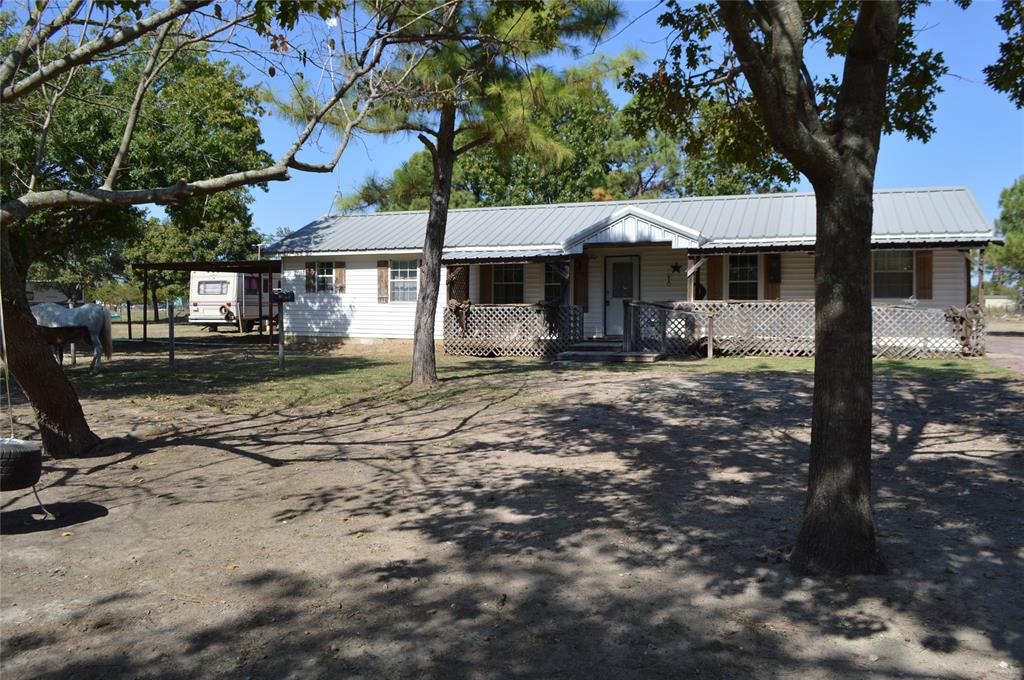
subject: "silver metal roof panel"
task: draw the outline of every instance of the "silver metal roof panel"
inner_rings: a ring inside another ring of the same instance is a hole
[[[741,241],[756,241],[764,245],[813,244],[815,233],[815,205],[813,193],[792,193],[597,202],[505,207],[454,209],[449,212],[445,247],[484,250],[495,247],[560,248],[577,234],[631,205],[675,224],[700,232],[706,248],[737,246]],[[873,240],[882,243],[939,241],[943,242],[976,241],[993,237],[993,228],[966,186],[875,191]],[[275,254],[401,250],[422,248],[428,211],[403,211],[325,217],[312,222],[264,251]]]

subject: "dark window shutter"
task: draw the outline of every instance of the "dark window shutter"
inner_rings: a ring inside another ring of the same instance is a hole
[[[708,293],[707,300],[723,300],[723,256],[719,255],[711,255],[708,259],[704,267],[707,273],[707,283],[706,285]]]
[[[334,270],[335,292],[338,293],[344,293],[346,284],[346,263],[343,261],[336,261],[334,264]]]
[[[305,292],[316,292],[316,267],[315,262],[305,262]]]
[[[479,265],[480,281],[479,283],[480,289],[479,299],[481,304],[491,304],[493,297],[493,265]]]
[[[389,293],[388,289],[389,283],[389,260],[377,260],[377,267],[378,303],[385,304],[389,302]]]
[[[580,255],[573,258],[572,280],[573,304],[581,307],[583,312],[588,312],[589,289],[588,276],[589,258],[585,255]]]
[[[915,252],[915,298],[920,299],[929,300],[933,298],[933,251],[926,250]]]
[[[764,288],[764,299],[771,300],[776,300],[781,298],[781,255],[777,253],[764,254],[764,269],[765,273]]]

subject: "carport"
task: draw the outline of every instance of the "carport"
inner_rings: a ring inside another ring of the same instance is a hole
[[[143,263],[134,263],[132,267],[143,272],[143,341],[148,341],[149,271],[203,271],[242,274],[254,274],[259,277],[258,292],[258,307],[262,316],[263,302],[263,276],[266,275],[272,283],[274,274],[280,274],[282,270],[281,260],[258,260],[206,261]],[[268,315],[268,344],[273,347],[273,312]],[[262,322],[258,330],[262,335]]]

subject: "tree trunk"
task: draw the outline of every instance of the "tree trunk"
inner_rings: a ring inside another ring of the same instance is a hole
[[[157,296],[157,291],[155,286],[150,288],[152,308],[154,317],[153,318],[154,322],[159,321],[159,306]]]
[[[99,444],[100,438],[90,430],[74,388],[57,363],[38,330],[27,300],[24,271],[17,266],[11,250],[8,230],[4,229],[0,231],[1,263],[3,319],[6,338],[6,358],[11,373],[32,404],[38,424],[42,445],[46,452],[55,458],[68,458],[86,456]]]
[[[872,220],[872,182],[837,181],[815,186],[817,224],[815,310],[815,371],[808,487],[803,520],[790,562],[794,572],[840,574],[884,572],[884,565],[877,551],[871,507],[872,333],[870,267],[870,239]]]
[[[434,173],[424,247],[424,254],[421,266],[415,319],[412,370],[411,380],[413,384],[435,384],[437,380],[434,333],[437,304],[439,293],[442,251],[443,251],[452,182],[452,173],[456,155],[454,145],[456,116],[454,106],[447,106],[442,109],[436,144],[431,149]]]

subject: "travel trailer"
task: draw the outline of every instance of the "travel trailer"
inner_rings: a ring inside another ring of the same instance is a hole
[[[189,293],[189,323],[214,328],[221,326],[234,326],[243,332],[251,332],[261,320],[269,318],[273,313],[270,301],[270,290],[280,287],[280,276],[274,273],[272,282],[270,275],[193,271],[190,276]]]

